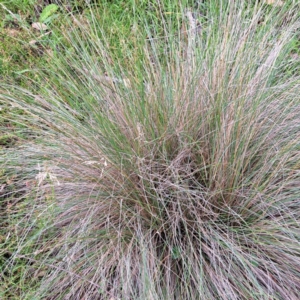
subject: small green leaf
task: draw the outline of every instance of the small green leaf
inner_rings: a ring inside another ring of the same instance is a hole
[[[50,4],[45,7],[40,15],[39,20],[39,22],[44,22],[51,16],[59,9],[59,6],[55,4]]]

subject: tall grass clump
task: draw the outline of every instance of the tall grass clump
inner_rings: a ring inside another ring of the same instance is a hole
[[[26,126],[23,142],[18,147],[2,150],[1,158],[7,179],[2,200],[3,220],[7,229],[5,242],[11,245],[2,271],[8,276],[16,264],[22,262],[19,281],[32,284],[31,299],[247,299],[298,299],[300,287],[300,95],[299,57],[291,56],[290,46],[299,32],[299,5],[287,0],[282,7],[264,5],[257,1],[233,1],[213,0],[201,5],[180,5],[169,11],[164,3],[157,5],[158,20],[145,20],[136,12],[136,22],[129,37],[123,40],[119,49],[110,49],[110,42],[99,24],[101,17],[94,6],[83,21],[77,16],[70,16],[71,25],[63,32],[64,42],[52,57],[50,66],[40,70],[36,91],[2,83],[1,102],[11,106],[8,118]],[[15,115],[16,108],[24,113]]]

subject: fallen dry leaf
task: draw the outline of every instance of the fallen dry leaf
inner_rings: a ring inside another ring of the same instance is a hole
[[[4,184],[0,185],[0,193],[3,191],[6,185],[7,184]]]
[[[28,44],[33,45],[35,44],[39,41],[35,40],[32,40],[28,42],[30,43]]]
[[[48,30],[48,29],[47,25],[44,24],[40,22],[36,22],[31,24],[32,28],[39,30]]]

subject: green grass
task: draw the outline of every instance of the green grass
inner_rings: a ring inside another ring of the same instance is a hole
[[[300,284],[300,227],[299,188],[300,184],[299,107],[300,103],[299,50],[299,5],[289,1],[282,7],[269,6],[253,1],[251,5],[244,1],[233,2],[212,0],[195,9],[190,3],[168,1],[152,4],[147,1],[105,1],[91,8],[84,6],[69,13],[60,12],[58,17],[48,24],[53,32],[41,44],[41,60],[30,57],[24,64],[23,71],[19,80],[3,77],[0,83],[1,127],[9,129],[1,136],[0,175],[0,215],[1,219],[0,238],[0,299],[296,299]],[[33,31],[21,25],[31,40]]]

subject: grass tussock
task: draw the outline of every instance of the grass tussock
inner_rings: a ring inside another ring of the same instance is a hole
[[[300,143],[300,91],[299,62],[289,54],[289,46],[300,28],[296,5],[286,3],[284,7],[267,7],[258,3],[249,5],[242,1],[210,1],[201,8],[182,8],[178,25],[162,11],[162,27],[158,29],[141,21],[135,31],[135,45],[113,56],[109,51],[109,42],[99,27],[97,11],[93,10],[85,23],[77,19],[72,29],[65,32],[65,40],[72,45],[63,56],[54,56],[52,68],[41,71],[44,80],[35,93],[13,86],[1,85],[1,102],[11,105],[10,118],[26,125],[28,139],[18,148],[3,150],[1,159],[10,184],[6,183],[2,205],[4,221],[8,229],[5,242],[14,241],[1,276],[8,276],[17,260],[24,263],[19,281],[30,282],[35,288],[30,295],[37,299],[297,299],[300,286]],[[23,114],[14,115],[15,108],[23,110]],[[163,29],[164,35],[155,35]]]

